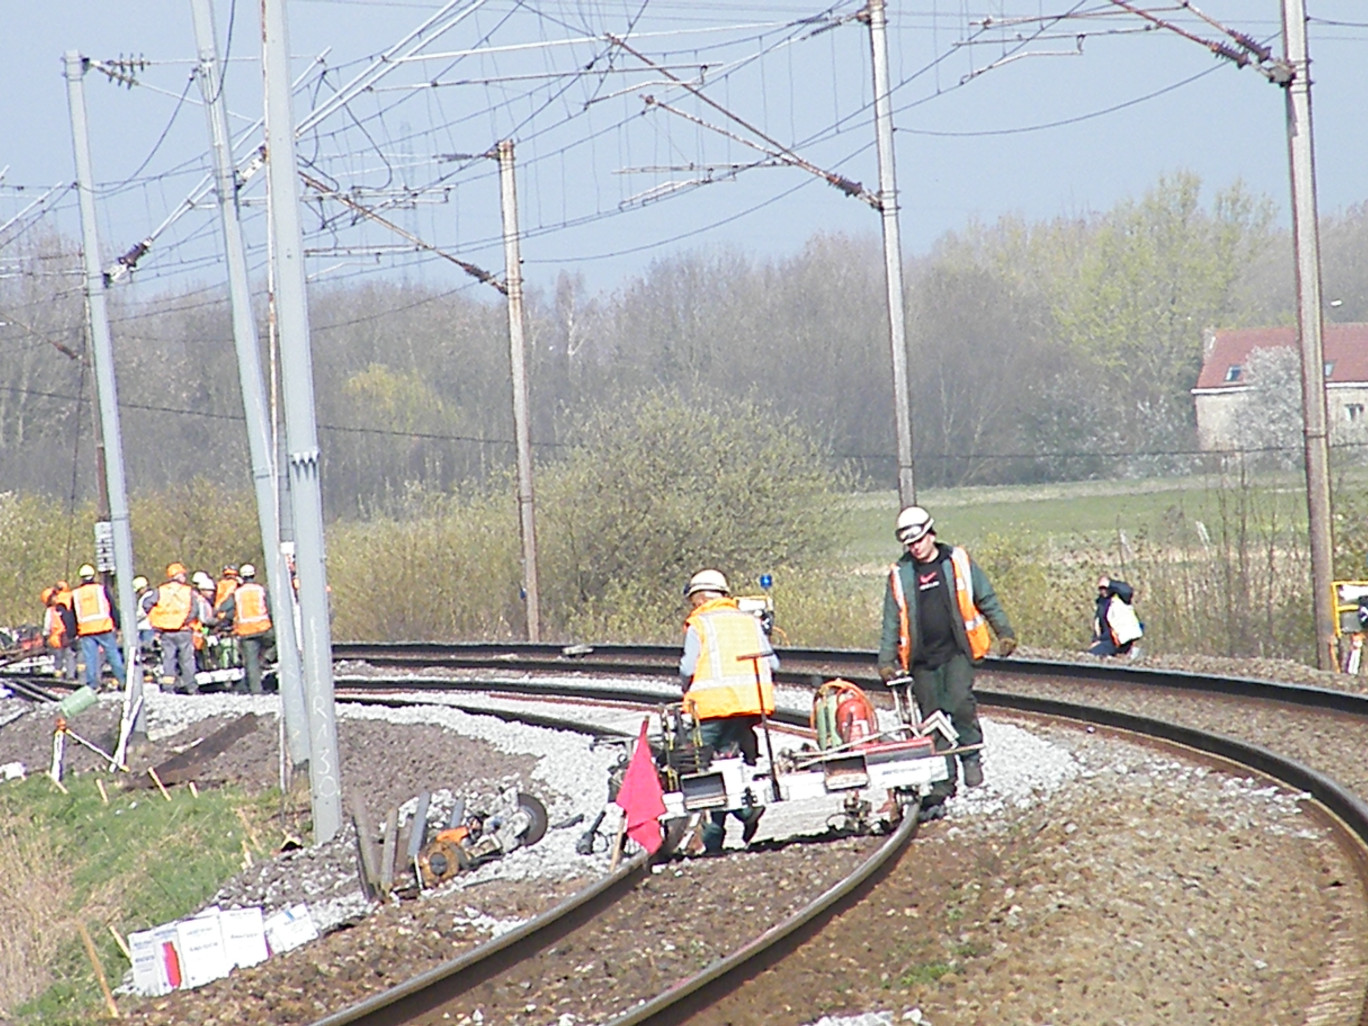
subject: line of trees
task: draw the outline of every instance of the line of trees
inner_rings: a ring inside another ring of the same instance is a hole
[[[906,287],[919,484],[951,485],[1137,475],[1179,469],[1196,443],[1191,398],[1205,329],[1292,321],[1291,250],[1287,233],[1274,227],[1271,204],[1235,185],[1204,201],[1198,178],[1178,173],[1162,179],[1144,196],[1101,214],[1032,222],[1010,216],[948,235],[908,267]],[[600,428],[582,415],[655,391],[768,400],[792,414],[856,480],[885,488],[895,480],[892,400],[877,239],[820,234],[794,255],[765,261],[735,250],[707,250],[659,260],[612,291],[594,294],[569,273],[529,303],[537,458],[549,463]],[[313,289],[311,311],[328,514],[361,517],[395,508],[415,483],[442,491],[488,481],[513,463],[505,314],[492,296],[378,279],[360,285]],[[111,303],[130,487],[151,490],[205,475],[248,490],[250,482],[228,309],[213,285],[133,303],[133,293],[115,291]],[[93,493],[92,375],[79,356],[86,350],[75,247],[69,239],[31,237],[7,248],[7,262],[24,270],[0,280],[0,455],[4,488],[78,500]],[[1368,208],[1358,207],[1325,219],[1325,295],[1344,300],[1333,312],[1338,320],[1368,320]]]

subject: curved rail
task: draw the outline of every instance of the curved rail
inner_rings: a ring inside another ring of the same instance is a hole
[[[1248,768],[1312,796],[1355,838],[1354,859],[1362,881],[1368,881],[1368,804],[1326,775],[1257,745],[1117,710],[984,690],[978,694],[985,705],[1073,720],[1153,737]],[[611,1026],[680,1023],[780,958],[807,937],[817,933],[837,908],[862,897],[916,832],[914,818],[909,816],[888,843],[851,875],[797,913],[703,970],[610,1021]],[[1154,670],[1015,660],[993,662],[990,672],[1060,676],[1097,681],[1138,682],[1286,702],[1293,705],[1368,716],[1368,699],[1318,688]],[[513,646],[519,669],[574,669],[629,675],[658,674],[675,659],[675,650],[656,646],[617,646],[589,661],[590,652],[568,657],[552,646]],[[448,665],[512,668],[491,646],[462,646],[457,654],[448,646],[383,646],[385,658],[412,665],[433,658]],[[553,691],[559,697],[615,698],[657,703],[669,700],[662,692],[558,680]],[[867,671],[873,661],[869,653],[782,651],[788,665],[805,660],[830,668],[860,663]],[[323,1019],[314,1026],[340,1026],[344,1023],[401,1023],[409,1020],[379,1011],[396,1006],[381,994],[362,1004],[375,1006],[376,1013]],[[487,690],[490,685],[429,681],[418,678],[392,682],[413,689],[460,686]],[[493,685],[498,690],[546,697],[548,686],[506,681]],[[394,1001],[425,1000],[429,1009],[442,1001],[417,997],[416,981],[440,972],[435,970],[403,985]],[[475,982],[446,984],[442,1000],[450,1000]],[[775,719],[791,722],[803,719],[798,713],[780,710]],[[527,942],[534,951],[551,943],[553,937]],[[1368,996],[1364,995],[1360,1020],[1368,1023]],[[459,960],[477,964],[478,948]],[[805,684],[806,676],[790,670],[790,680]],[[362,658],[354,649],[349,658]]]
[[[656,645],[626,645],[568,646],[520,643],[505,645],[398,642],[335,644],[334,658],[364,661],[377,666],[445,666],[450,668],[613,673],[629,676],[670,675],[678,664],[679,647]],[[1368,696],[1328,688],[1275,682],[1255,678],[1210,676],[1185,671],[1111,664],[1014,658],[987,658],[979,669],[984,675],[1063,678],[1098,683],[1146,684],[1244,698],[1259,698],[1368,718]],[[775,678],[785,683],[808,684],[814,675],[843,675],[859,683],[877,683],[874,652],[868,650],[792,648],[777,648],[782,664]]]
[[[674,985],[654,998],[607,1022],[605,1026],[635,1026],[646,1023],[659,1024],[681,1021],[711,1003],[719,993],[727,993],[738,984],[784,956],[804,940],[814,935],[833,917],[862,898],[897,862],[917,833],[918,824],[915,816],[908,815],[883,845],[851,873],[804,907],[727,956],[715,961],[696,974]]]
[[[585,923],[634,888],[648,863],[647,855],[640,854],[607,877],[569,897],[555,907],[499,937],[393,987],[316,1021],[312,1026],[346,1026],[353,1023],[369,1026],[395,1026],[411,1021],[544,948]]]

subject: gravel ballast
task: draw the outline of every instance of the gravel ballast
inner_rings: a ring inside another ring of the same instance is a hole
[[[700,1021],[816,1023],[822,1016],[875,1016],[866,1021],[949,1023],[1353,1022],[1364,991],[1364,898],[1353,867],[1300,797],[1100,733],[1040,725],[1024,717],[991,712],[985,719],[987,785],[951,800],[948,819],[927,826],[875,897],[842,917],[819,944],[759,977]],[[606,870],[606,857],[574,854],[582,823],[551,831],[539,845],[484,868],[421,900],[376,908],[340,893],[333,922],[354,925],[200,990],[157,999],[120,998],[133,1021],[147,1023],[306,1022],[451,957],[546,908]],[[362,793],[374,817],[428,786],[478,798],[515,786],[544,798],[553,824],[598,811],[617,750],[565,732],[519,726],[449,708],[338,707],[345,794]],[[645,882],[653,917],[646,944],[621,928],[593,956],[624,979],[640,979],[643,957],[662,973],[680,968],[679,935],[714,946],[763,929],[780,906],[756,903],[755,893],[797,893],[782,882],[828,870],[793,864],[789,849],[683,862]],[[273,698],[164,696],[149,702],[152,762],[242,712],[264,713],[258,730],[209,766],[217,778],[269,784],[278,772]],[[551,992],[518,1003],[495,988],[468,1007],[468,1021],[578,1024],[606,1019],[619,997],[549,966],[543,975],[559,981]],[[296,888],[299,864],[322,853],[299,852],[231,882],[218,898],[223,904],[320,900]],[[51,749],[51,724],[25,715],[0,728],[0,762],[19,758],[36,770],[34,750]],[[761,838],[822,828],[825,811],[775,808],[763,820]],[[107,699],[74,724],[93,737],[117,712]],[[1232,702],[1210,714],[1219,733],[1248,717],[1249,705]],[[796,849],[825,866],[843,864],[837,843]],[[341,838],[334,867],[320,876],[336,880],[356,871]],[[1001,687],[997,674],[980,686]]]

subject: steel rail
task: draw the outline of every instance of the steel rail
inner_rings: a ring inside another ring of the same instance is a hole
[[[585,888],[512,931],[395,986],[315,1021],[311,1026],[396,1026],[411,1022],[554,943],[633,891],[651,861],[643,852],[608,877]],[[828,919],[857,898],[882,875],[916,832],[916,817],[908,817],[878,850],[853,871],[795,915],[767,931],[738,952],[687,981],[689,994],[725,976],[730,967],[754,958],[825,914]],[[634,733],[529,711],[470,708],[469,713],[600,736],[635,737]],[[608,697],[658,706],[671,698],[658,691],[625,691],[620,688],[581,688],[582,697]],[[493,686],[499,690],[536,698],[563,697],[561,689],[550,695],[546,689],[524,681]],[[349,689],[338,696],[340,701],[389,705],[412,703],[387,695],[374,696]],[[787,724],[806,726],[806,718],[792,710],[777,710],[773,719]],[[460,682],[462,689],[489,691],[491,685]],[[427,682],[429,688],[451,682]],[[411,689],[414,681],[402,682]]]
[[[1309,795],[1331,813],[1339,827],[1353,837],[1352,855],[1362,884],[1368,889],[1368,804],[1328,776],[1267,749],[1238,740],[1118,710],[993,691],[978,692],[983,705],[1101,726],[1159,739],[1246,768]],[[839,908],[861,899],[896,861],[892,856],[903,849],[890,840],[873,859],[806,907],[688,979],[676,982],[656,996],[609,1021],[611,1026],[680,1023],[736,988],[817,932]],[[994,662],[992,672],[1160,685],[1249,698],[1271,699],[1305,707],[1368,715],[1368,703],[1330,690],[1247,679],[1210,677],[1169,671],[1016,660]],[[660,673],[661,663],[672,660],[676,650],[655,646],[613,646],[611,670],[625,675]],[[574,691],[589,696],[658,703],[670,700],[659,692],[557,680],[554,695],[567,698]],[[507,668],[507,659],[490,664],[490,656],[510,650],[478,645],[482,652],[452,654],[450,646],[411,646],[402,657],[387,645],[390,656],[411,664],[427,661],[413,648],[426,648],[442,660],[462,660]],[[529,646],[514,646],[519,660],[534,656],[563,673],[566,657],[552,646],[536,646],[544,651],[528,653]],[[526,681],[500,681],[480,688],[547,697],[548,687]],[[385,1016],[322,1019],[313,1026],[339,1026],[343,1023],[392,1024],[411,1020]],[[814,663],[835,664],[831,656],[858,658],[868,670],[872,654],[802,650]],[[428,1010],[442,1002],[419,997],[413,980],[394,990],[405,1001],[423,1000]],[[903,846],[916,830],[910,816],[894,836]],[[377,1016],[394,1005],[381,994],[369,999]],[[453,683],[417,680],[402,682],[408,687],[450,687]],[[458,996],[470,984],[443,987],[444,1001]],[[797,712],[780,710],[775,718],[792,722],[803,718]],[[1364,994],[1359,1019],[1368,1023],[1368,996]],[[581,665],[577,669],[601,671],[610,667]],[[543,943],[527,941],[538,950],[554,941],[549,938]],[[780,652],[792,662],[795,651]],[[464,956],[471,962],[481,948]],[[628,666],[633,657],[643,661]]]
[[[655,997],[606,1022],[605,1026],[636,1026],[647,1023],[679,1022],[713,1003],[720,994],[729,993],[746,980],[783,957],[820,931],[831,919],[863,899],[873,887],[895,867],[917,833],[918,825],[915,815],[909,815],[879,848],[853,871],[801,909],[751,940],[729,955],[716,960],[699,972],[673,985]]]
[[[444,666],[453,668],[525,670],[602,673],[609,669],[624,676],[656,676],[678,665],[679,647],[648,645],[561,646],[549,644],[453,644],[395,642],[334,644],[334,658],[365,661],[377,666]],[[988,677],[1047,677],[1101,683],[1159,686],[1206,693],[1281,702],[1300,707],[1347,713],[1368,718],[1368,696],[1328,688],[1268,681],[1255,678],[1211,676],[1186,671],[1086,662],[1053,661],[1012,657],[986,659],[979,670]],[[878,683],[873,650],[790,648],[776,648],[782,663],[775,679],[785,683],[808,684],[817,671],[842,674],[858,684]]]
[[[608,876],[507,933],[397,985],[313,1022],[310,1026],[347,1026],[354,1023],[369,1026],[397,1026],[414,1020],[500,972],[528,958],[585,923],[634,889],[645,872],[649,859],[643,852]]]

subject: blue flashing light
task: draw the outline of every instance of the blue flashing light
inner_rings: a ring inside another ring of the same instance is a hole
[[[759,584],[762,589],[769,590],[773,585],[773,579],[771,573],[763,573],[759,578]]]

